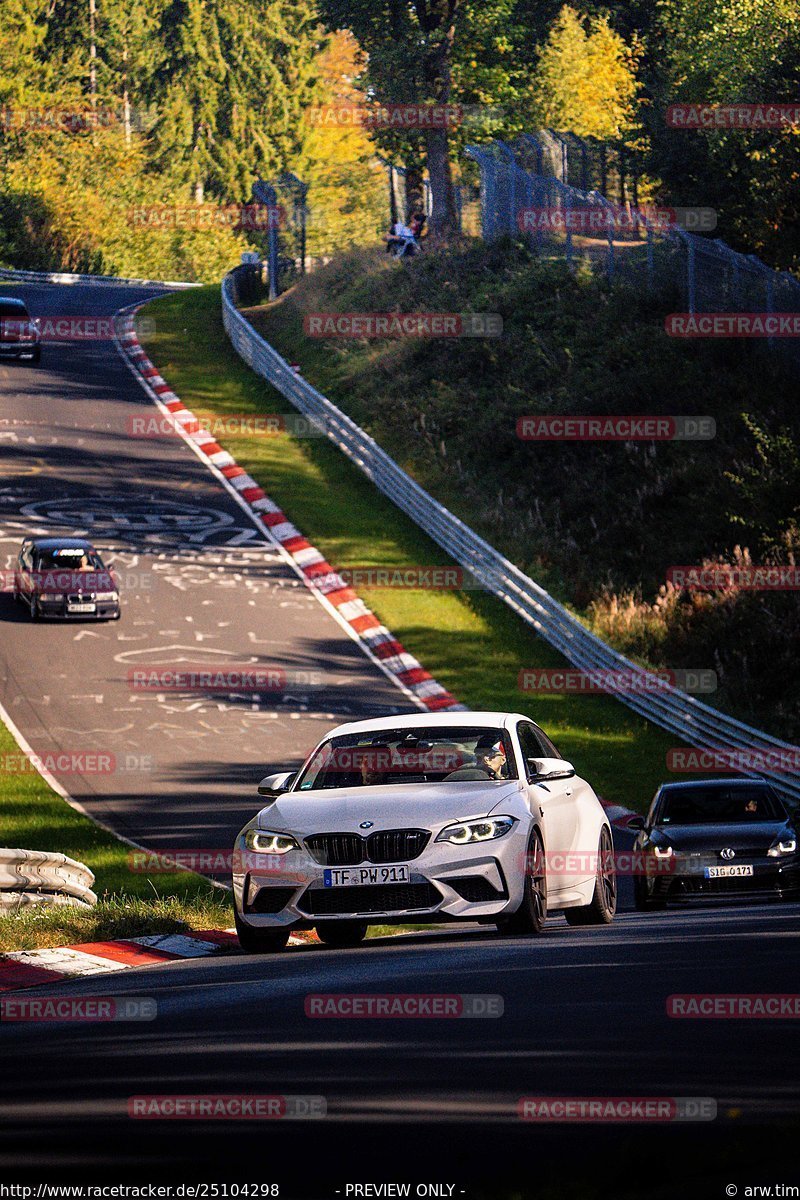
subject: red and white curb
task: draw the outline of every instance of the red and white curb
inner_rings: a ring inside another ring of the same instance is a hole
[[[600,798],[601,803],[611,824],[619,828],[626,828],[631,818],[640,815],[626,807],[606,802]]]
[[[125,310],[115,318],[119,345],[162,413],[170,418],[177,432],[203,456],[254,521],[283,551],[302,580],[383,672],[421,708],[430,711],[462,711],[466,708],[423,668],[334,570],[320,551],[303,536],[280,508],[219,444],[171,389],[142,349],[134,328],[135,311]]]
[[[187,934],[164,934],[54,948],[11,952],[0,955],[0,992],[44,984],[55,984],[69,978],[110,973],[133,967],[150,966],[172,961],[203,957],[240,948],[235,933],[215,930],[206,930]]]

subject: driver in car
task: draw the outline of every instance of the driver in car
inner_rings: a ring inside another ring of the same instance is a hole
[[[479,769],[483,770],[493,779],[506,779],[506,754],[501,740],[487,745],[478,743],[475,750],[476,760],[475,766]]]

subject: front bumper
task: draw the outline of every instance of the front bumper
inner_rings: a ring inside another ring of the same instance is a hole
[[[507,835],[492,842],[461,848],[445,842],[430,842],[418,858],[402,864],[409,868],[410,881],[336,887],[325,887],[325,868],[314,860],[304,847],[280,857],[255,854],[238,841],[236,848],[241,857],[242,870],[233,872],[234,899],[241,919],[254,927],[312,927],[318,920],[359,919],[382,924],[416,921],[424,923],[470,920],[491,922],[518,909],[522,899],[527,831],[521,831],[519,822]]]
[[[659,875],[648,881],[648,893],[655,900],[717,900],[731,898],[765,898],[786,899],[800,897],[800,859],[790,855],[783,861],[765,856],[751,855],[742,860],[753,867],[753,875],[716,878],[705,878],[705,867],[720,865],[718,859],[677,856],[673,870],[667,875]]]
[[[69,611],[69,603],[65,600],[55,601],[39,599],[37,603],[39,613],[42,618],[48,618],[70,620],[105,620],[116,619],[120,616],[121,605],[119,600],[109,601],[85,601],[95,605],[94,611]]]

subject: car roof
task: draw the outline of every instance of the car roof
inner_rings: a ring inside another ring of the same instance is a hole
[[[499,726],[505,728],[519,720],[531,720],[521,714],[489,711],[458,711],[432,713],[420,712],[362,720],[341,725],[331,732],[339,735],[385,729],[405,729],[423,725],[428,728],[445,727],[449,728],[486,727],[496,728]]]
[[[658,791],[688,788],[730,786],[751,786],[755,783],[770,787],[769,781],[760,776],[751,776],[749,777],[720,777],[716,778],[665,782],[659,785]]]
[[[63,548],[86,549],[93,550],[94,548],[91,542],[85,538],[67,537],[54,537],[49,536],[45,537],[25,538],[25,544],[29,544],[34,546],[38,549],[52,549]]]
[[[18,297],[6,296],[0,296],[0,304],[8,304],[25,308],[26,306],[24,300]]]

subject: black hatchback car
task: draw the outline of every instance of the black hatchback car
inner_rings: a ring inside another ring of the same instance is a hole
[[[79,538],[37,537],[24,539],[17,561],[14,578],[14,597],[27,606],[33,620],[43,617],[75,619],[119,619],[121,612],[117,580],[89,541]]]
[[[665,907],[670,900],[723,897],[800,899],[800,863],[797,828],[788,808],[767,781],[754,778],[735,778],[663,783],[656,792],[647,817],[629,820],[628,827],[639,831],[633,848],[643,859],[643,867],[634,877],[635,903],[640,912]]]
[[[34,319],[30,315],[24,301],[15,297],[0,297],[0,358],[8,358],[27,359],[37,364],[40,360],[41,354],[41,337],[39,327]]]

